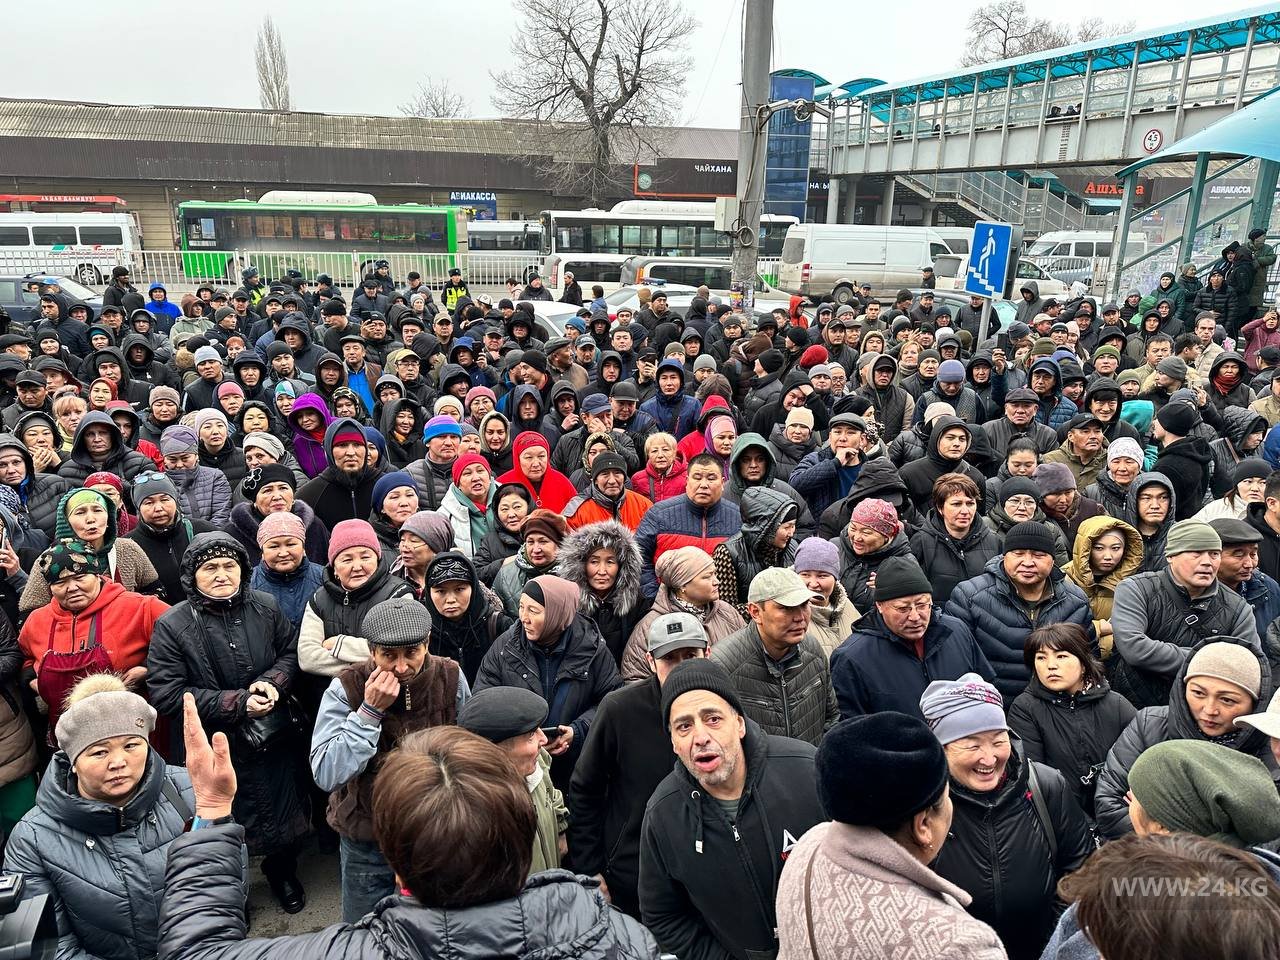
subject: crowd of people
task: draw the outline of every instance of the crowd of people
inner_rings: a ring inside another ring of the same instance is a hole
[[[1271,956],[1280,923],[1280,547],[1280,318],[1265,304],[1201,309],[1171,273],[1119,304],[1045,299],[1027,282],[1014,321],[979,332],[980,299],[953,314],[929,290],[900,292],[890,309],[867,297],[752,315],[700,292],[680,317],[655,287],[634,311],[609,309],[599,288],[562,330],[548,329],[525,299],[473,296],[459,270],[437,291],[411,273],[402,287],[381,260],[349,301],[327,276],[265,279],[251,267],[231,292],[204,284],[172,303],[160,284],[140,295],[118,266],[98,310],[42,283],[40,319],[0,335],[0,811],[5,869],[55,905],[59,957],[108,960],[390,955],[754,958],[1154,958],[1219,943],[1241,960]],[[342,924],[306,938],[244,943],[255,910],[305,908],[297,857],[314,841],[340,876]],[[1153,875],[1253,891],[1213,909],[1180,910],[1175,893],[1117,893],[1117,878]],[[1274,254],[1258,231],[1210,268],[1210,285]],[[275,903],[249,902],[249,864],[264,874]]]

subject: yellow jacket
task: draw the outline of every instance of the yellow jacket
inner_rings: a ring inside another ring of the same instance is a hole
[[[1104,639],[1100,621],[1110,621],[1116,585],[1136,572],[1142,561],[1144,551],[1142,537],[1136,529],[1123,521],[1107,515],[1088,518],[1080,524],[1073,548],[1072,559],[1062,568],[1067,578],[1081,588],[1089,602],[1094,619],[1094,627],[1099,639],[1103,660],[1111,656],[1112,640],[1109,633]],[[1120,532],[1125,538],[1125,553],[1117,568],[1101,580],[1096,579],[1090,563],[1091,547],[1100,536],[1113,531]]]

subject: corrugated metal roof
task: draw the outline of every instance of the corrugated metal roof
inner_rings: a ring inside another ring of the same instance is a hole
[[[538,128],[523,120],[448,120],[202,107],[127,105],[0,98],[0,137],[29,137],[198,144],[224,144],[285,147],[333,147],[433,153],[470,153],[523,156]],[[732,159],[737,157],[737,130],[709,128],[656,128],[646,133],[664,156],[678,158]]]

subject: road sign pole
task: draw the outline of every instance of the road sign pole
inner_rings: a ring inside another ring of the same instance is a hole
[[[992,307],[992,302],[991,298],[984,298],[980,317],[978,335],[976,340],[973,345],[973,349],[976,354],[980,344],[986,341]]]

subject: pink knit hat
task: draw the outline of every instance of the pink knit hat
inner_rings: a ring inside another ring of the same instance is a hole
[[[896,537],[902,526],[894,507],[883,499],[865,499],[855,506],[851,515],[851,521],[867,527],[890,539]]]
[[[232,381],[226,381],[219,384],[215,392],[217,397],[220,398],[233,394],[237,394],[243,397],[244,392],[240,385]]]
[[[306,536],[305,526],[300,518],[291,512],[283,511],[268,514],[261,522],[256,533],[257,544],[261,547],[268,541],[276,537],[287,536],[294,537],[305,542]]]
[[[381,548],[375,531],[367,521],[359,519],[349,519],[339,523],[332,529],[327,556],[329,563],[332,564],[337,556],[345,550],[354,547],[363,546],[380,555]]]

